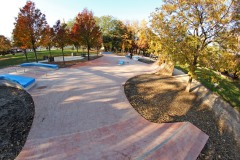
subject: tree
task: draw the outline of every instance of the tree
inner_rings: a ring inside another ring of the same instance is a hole
[[[73,45],[74,45],[77,50],[77,54],[78,53],[78,49],[79,49],[81,45],[81,41],[79,33],[77,31],[78,28],[77,25],[73,25],[71,29],[70,36],[70,40]]]
[[[46,20],[44,13],[43,15],[40,10],[35,8],[35,3],[31,1],[27,1],[26,4],[20,11],[17,18],[16,19],[15,27],[13,33],[13,39],[17,40],[16,44],[26,47],[30,47],[33,49],[35,56],[36,62],[38,62],[36,51],[36,49],[40,40],[42,33],[47,23]]]
[[[112,50],[110,51],[115,51],[115,52],[120,50],[122,49],[124,45],[123,46],[124,42],[124,38],[126,38],[126,36],[123,36],[127,34],[127,28],[122,21],[116,19],[112,21],[112,22],[114,26],[111,30],[110,30],[108,35],[103,36],[103,43],[106,47],[107,45],[108,44],[104,43],[104,40],[108,39],[109,40],[108,45],[109,43],[108,47]]]
[[[124,25],[123,23],[122,26],[121,25],[123,31],[122,34],[121,39],[122,37],[122,49],[123,51],[127,51],[132,53],[133,52],[134,44],[135,36],[134,31],[129,21],[126,21]]]
[[[214,44],[220,45],[222,41],[222,33],[227,31],[231,26],[234,21],[232,11],[233,13],[233,0],[217,0],[213,1],[195,0],[188,1],[172,0],[165,0],[161,8],[156,9],[156,12],[152,13],[151,18],[151,26],[154,32],[158,37],[158,42],[160,42],[163,47],[162,52],[167,54],[172,61],[177,62],[181,64],[187,64],[189,69],[189,79],[188,84],[186,90],[189,91],[191,86],[192,78],[196,76],[195,71],[199,65],[203,66],[206,64],[203,62],[208,62],[210,57],[208,54],[213,53],[209,47]]]
[[[70,19],[67,23],[67,29],[69,29],[70,33],[69,38],[70,40],[70,44],[73,44],[76,49],[77,49],[77,54],[78,52],[78,51],[81,45],[78,34],[75,32],[74,32],[76,29],[74,25],[75,21],[76,18],[72,19]]]
[[[66,22],[67,26],[67,30],[68,28],[70,31],[73,26],[75,22],[75,18],[73,19],[68,20],[67,24]]]
[[[90,60],[89,53],[90,48],[94,46],[97,42],[100,36],[101,37],[102,35],[100,29],[100,28],[97,24],[95,19],[94,19],[92,11],[88,11],[87,9],[84,9],[82,12],[77,15],[76,20],[73,27],[73,31],[79,38],[79,42],[87,47],[88,53],[88,60]]]
[[[26,24],[28,21],[29,20],[21,15],[19,15],[17,20],[18,22],[19,23],[15,23],[15,28],[13,30],[13,45],[17,47],[20,47],[24,52],[25,57],[27,62],[30,60],[28,60],[28,56],[26,50],[26,49],[31,48],[32,48],[31,41],[31,37],[27,35],[31,35],[30,30],[27,30],[23,24]]]
[[[48,49],[49,51],[50,56],[52,57],[51,52],[51,48],[52,48],[54,44],[53,45],[53,40],[55,36],[53,28],[52,28],[48,25],[47,24],[46,28],[44,28],[40,42],[40,44]]]
[[[97,38],[97,39],[93,45],[93,47],[96,47],[97,51],[97,56],[99,52],[99,51],[102,46],[103,40],[101,36],[100,36],[98,37]]]
[[[233,29],[237,34],[238,32],[238,37],[237,35],[239,42],[240,36],[239,34],[240,30],[240,4],[238,0],[234,0],[233,3],[233,11],[232,9],[233,15],[233,21],[234,19],[233,23],[234,21],[233,25]]]
[[[223,72],[229,73],[232,74],[232,78],[235,79],[237,79],[240,75],[240,55],[235,55],[231,53],[227,52],[221,52],[222,57],[219,57],[219,61],[217,61],[219,66],[218,66],[220,71]]]
[[[239,78],[240,76],[240,3],[236,0],[234,0],[233,3],[233,9],[232,7],[233,17],[232,25],[231,29],[224,33],[224,40],[221,45],[221,49],[223,49],[223,58],[221,59],[224,65],[223,64],[221,69],[222,69],[232,74],[234,79]]]
[[[153,32],[150,28],[147,28],[146,33],[148,34],[146,34],[148,42],[148,47],[149,47],[147,51],[150,53],[151,53],[158,56],[159,58],[160,56],[161,51],[162,53],[162,44],[159,38],[159,36],[158,36],[154,33]],[[164,61],[163,58],[162,60]],[[163,56],[163,53],[162,54]]]
[[[62,52],[63,60],[64,65],[65,63],[64,56],[64,52],[63,52],[65,45],[66,47],[69,42],[69,30],[67,28],[67,24],[65,23],[61,23],[59,19],[53,27],[53,31],[54,29],[55,36],[53,40],[54,40],[56,47],[57,47],[61,48]]]
[[[107,16],[95,17],[96,22],[99,26],[101,30],[103,38],[103,45],[105,49],[105,51],[112,51],[114,47],[113,45],[114,41],[114,37],[113,33],[116,28],[116,21],[117,21],[114,17],[107,15]]]
[[[107,15],[108,16],[102,16],[98,18],[99,17],[94,17],[98,26],[100,27],[102,33],[103,39],[103,45],[106,52],[108,51],[112,51],[112,39],[113,37],[111,32],[113,31],[115,27],[114,22],[115,18],[111,16]]]
[[[125,25],[122,21],[115,18],[111,16],[102,16],[100,17],[95,17],[97,24],[100,26],[103,37],[103,45],[105,49],[105,51],[113,51],[115,52],[120,50],[124,51],[125,49],[130,50],[135,46],[136,48],[136,43],[132,43],[138,39],[136,39],[137,29],[133,28],[135,27],[135,23],[131,24],[130,22],[127,22]],[[134,45],[129,45],[132,44]]]
[[[0,35],[0,53],[4,54],[3,55],[8,51],[11,49],[11,44],[10,40],[5,37],[6,36]]]
[[[146,21],[142,21],[141,26],[139,30],[139,32],[137,44],[139,49],[143,51],[143,53],[144,55],[147,50],[149,46],[148,43],[147,33],[148,29],[147,26]]]
[[[234,79],[237,79],[240,75],[240,40],[239,29],[240,27],[233,26],[230,30],[221,34],[222,40],[221,44],[219,47],[220,52],[219,50],[220,55],[218,56],[218,60],[214,62],[218,68],[216,68],[222,72],[223,72],[231,74]]]
[[[112,46],[114,47],[111,47],[117,51],[122,50],[123,46],[123,36],[127,31],[126,27],[123,23],[123,22],[119,20],[115,20],[114,22],[115,26],[113,31],[112,32]]]
[[[141,50],[145,53],[146,49],[144,45],[146,45],[143,43],[147,42],[146,33],[146,21],[143,20],[140,25],[139,21],[133,21],[130,23],[129,21],[127,27],[129,27],[130,33],[132,38],[131,41],[132,46],[131,49],[133,53],[135,51],[136,53]]]

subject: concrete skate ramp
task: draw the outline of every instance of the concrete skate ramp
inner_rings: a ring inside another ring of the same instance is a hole
[[[0,80],[10,81],[11,82],[7,84],[10,84],[11,83],[20,85],[22,88],[27,90],[32,86],[34,85],[36,80],[35,79],[35,78],[23,76],[8,74],[4,74],[0,75]],[[4,84],[6,84],[5,82]]]
[[[124,57],[112,55],[105,55],[86,66],[77,65],[72,68],[59,69],[50,75],[38,79],[38,86],[30,91],[35,104],[35,117],[26,143],[22,151],[16,159],[42,159],[73,160],[77,159],[86,160],[121,160],[138,159],[136,160],[150,159],[159,160],[157,159],[171,160],[175,159],[182,160],[191,159],[196,159],[207,141],[208,136],[189,122],[169,123],[158,124],[147,121],[138,114],[129,103],[124,93],[124,89],[122,85],[130,78],[136,75],[152,72],[153,68],[149,65],[133,60],[129,61],[129,64],[120,66],[116,63]],[[96,61],[96,65],[92,64]]]
[[[48,64],[42,63],[38,63],[32,62],[34,63],[24,63],[19,66],[24,67],[32,67],[30,66],[39,67],[44,67],[48,68],[57,69],[59,68],[58,65],[54,64]]]

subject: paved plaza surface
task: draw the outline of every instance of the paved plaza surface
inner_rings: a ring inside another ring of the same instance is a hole
[[[111,55],[105,55],[98,59],[71,67],[52,71],[38,72],[17,72],[24,75],[24,74],[37,78],[37,84],[28,91],[32,96],[35,104],[35,117],[29,134],[25,146],[16,159],[20,160],[35,159],[54,159],[58,160],[65,159],[73,160],[77,159],[82,160],[102,160],[155,159],[179,159],[190,159],[188,160],[196,159],[209,137],[190,123],[186,122],[159,124],[151,123],[140,116],[132,107],[129,103],[124,93],[124,83],[130,78],[136,75],[140,74],[153,72],[159,68],[155,65],[146,64],[133,60],[125,59],[128,62],[123,65],[118,65],[118,60],[124,58],[119,56]]]

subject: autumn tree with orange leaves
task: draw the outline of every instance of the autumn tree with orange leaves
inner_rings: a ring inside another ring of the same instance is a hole
[[[50,56],[52,56],[51,53],[51,48],[53,47],[54,43],[53,41],[55,36],[53,28],[48,25],[47,25],[45,29],[44,28],[43,33],[41,39],[40,44],[48,49],[49,51]]]
[[[77,15],[75,22],[72,28],[73,33],[78,36],[77,37],[78,42],[86,46],[88,51],[88,60],[90,60],[89,53],[90,48],[92,47],[96,47],[97,43],[99,45],[100,40],[102,36],[100,29],[100,28],[97,24],[93,16],[93,15],[92,11],[88,11],[87,9],[84,9],[82,12]]]
[[[103,40],[102,36],[101,36],[97,37],[97,38],[94,44],[93,43],[93,48],[94,46],[97,50],[97,56],[99,52],[99,51],[102,46],[103,42]]]
[[[15,44],[19,45],[22,48],[32,48],[34,52],[36,60],[37,63],[38,61],[36,52],[36,48],[38,47],[38,44],[40,41],[41,36],[44,29],[47,24],[45,16],[45,14],[42,14],[40,10],[35,7],[35,3],[31,1],[27,1],[25,6],[22,8],[21,8],[17,18],[16,17],[15,27],[13,31],[13,37]]]
[[[142,52],[143,50],[143,53],[144,55],[147,50],[149,46],[148,42],[147,31],[148,29],[146,21],[143,20],[141,23],[141,25],[139,31],[138,39],[137,43],[138,47]]]
[[[6,52],[11,49],[11,44],[10,40],[5,37],[6,36],[0,35],[0,54],[5,55]]]
[[[69,38],[69,30],[67,28],[67,24],[65,23],[61,23],[59,19],[53,27],[53,28],[55,35],[54,40],[56,47],[57,47],[61,48],[62,52],[63,60],[64,65],[65,64],[64,55],[64,51],[63,53],[64,47],[68,45],[70,41]]]
[[[31,48],[32,48],[31,45],[31,40],[30,36],[26,36],[29,35],[30,35],[30,31],[26,29],[25,30],[25,25],[22,25],[26,23],[27,23],[27,19],[25,18],[21,15],[19,15],[17,19],[17,21],[20,23],[15,23],[15,28],[13,30],[13,45],[20,48],[24,51],[24,54],[26,58],[27,63],[29,60],[28,61],[28,56],[26,50],[26,49]]]
[[[77,50],[77,54],[78,53],[78,49],[80,48],[81,43],[80,38],[77,32],[76,33],[74,27],[72,27],[70,33],[69,37],[70,35],[70,43],[74,45],[74,46]]]

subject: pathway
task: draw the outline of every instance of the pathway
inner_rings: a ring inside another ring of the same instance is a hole
[[[191,124],[187,122],[175,123],[157,124],[149,122],[141,117],[131,106],[125,97],[123,85],[127,79],[137,74],[146,73],[153,70],[150,66],[130,59],[128,64],[121,66],[117,65],[118,60],[123,58],[112,55],[104,55],[104,57],[88,63],[85,66],[81,65],[77,65],[71,68],[60,69],[50,74],[37,78],[37,85],[29,91],[33,98],[35,103],[35,115],[32,127],[25,145],[22,151],[17,158],[18,160],[25,159],[54,159],[58,160],[63,159],[76,160],[74,159],[87,160],[105,160],[146,159],[190,159],[188,160],[196,159],[209,137]]]

